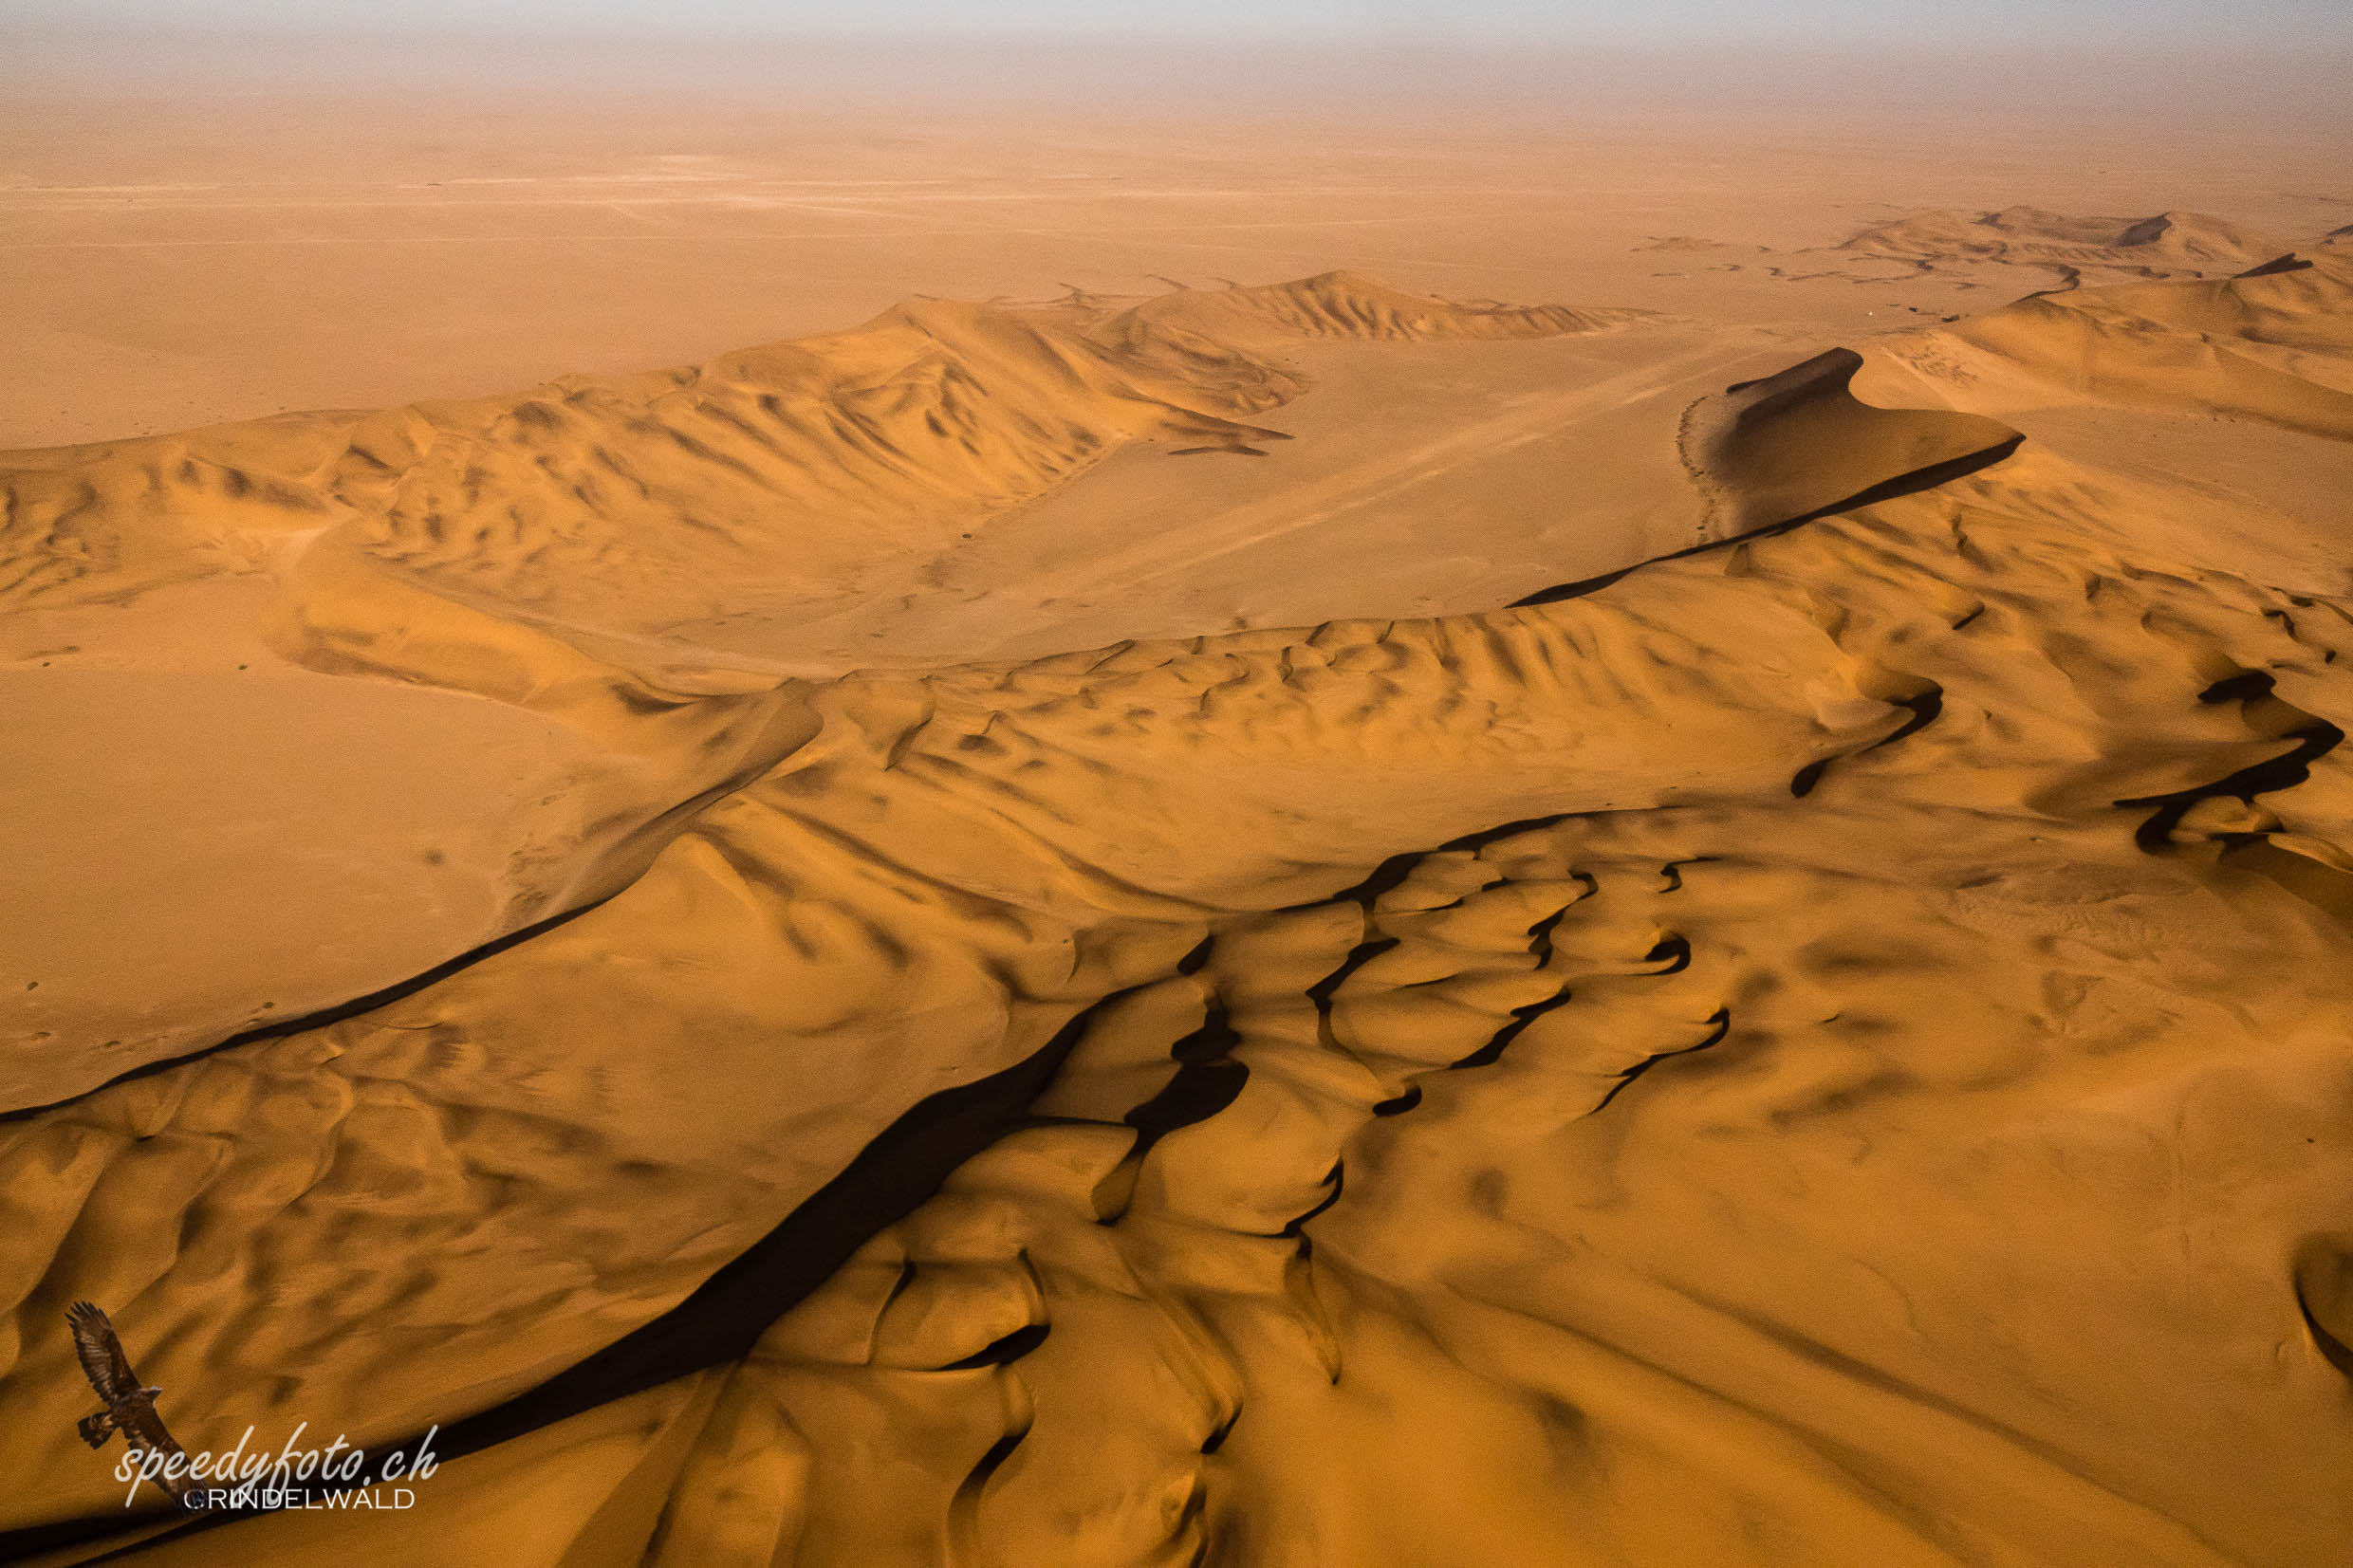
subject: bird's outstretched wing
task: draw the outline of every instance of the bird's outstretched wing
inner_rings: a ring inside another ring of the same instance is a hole
[[[125,1426],[126,1433],[136,1440],[137,1445],[164,1455],[167,1462],[175,1456],[185,1460],[185,1451],[173,1436],[150,1403],[142,1402],[131,1411]],[[167,1463],[159,1467],[154,1479],[176,1501],[183,1501],[190,1492],[199,1489],[198,1485],[186,1474],[187,1465],[171,1466]]]
[[[120,1400],[142,1388],[128,1361],[126,1354],[105,1313],[88,1301],[75,1301],[67,1316],[80,1364],[100,1398],[112,1410]]]

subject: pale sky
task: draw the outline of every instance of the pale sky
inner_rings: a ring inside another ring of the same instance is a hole
[[[2334,124],[2353,114],[2353,0],[0,0],[0,100],[105,90],[309,90],[689,91],[810,101],[1020,101],[1144,109],[1156,103],[1448,105],[1510,114],[1580,107],[1734,111],[1768,106],[1891,114],[2035,107],[2098,116],[2319,119]]]
[[[411,34],[441,31],[650,35],[680,40],[747,35],[1065,37],[1094,39],[1166,37],[1454,41],[1465,46],[1599,39],[1655,41],[1836,40],[1859,44],[2075,40],[2153,46],[2213,38],[2283,45],[2353,39],[2353,5],[2344,0],[1188,0],[1175,5],[1064,0],[0,0],[0,26],[31,30],[275,30]]]

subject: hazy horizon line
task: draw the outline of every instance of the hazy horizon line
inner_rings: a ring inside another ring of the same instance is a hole
[[[892,36],[820,31],[632,37],[532,33],[505,28],[130,28],[92,26],[14,31],[0,75],[20,97],[90,90],[373,91],[498,88],[502,91],[707,92],[715,99],[792,89],[806,99],[888,100],[925,94],[944,107],[1059,98],[1088,106],[1120,107],[1123,98],[1258,105],[1427,101],[1510,114],[1550,108],[1569,97],[1596,108],[1892,114],[2031,108],[2101,120],[2137,117],[2353,120],[2343,83],[2353,71],[2353,43],[2217,45],[2149,40],[2098,46],[1995,38],[1963,48],[1916,40],[1608,41],[1361,38],[1225,41],[1199,36],[1034,36],[984,32]]]

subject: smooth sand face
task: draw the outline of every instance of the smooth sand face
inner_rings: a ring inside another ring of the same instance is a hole
[[[2060,158],[2014,124],[1973,144],[1772,135],[1416,139],[1193,129],[1179,150],[1059,128],[977,143],[911,120],[779,138],[683,114],[576,133],[532,119],[434,154],[354,113],[261,175],[243,142],[54,138],[5,200],[28,352],[72,398],[50,413],[11,380],[26,442],[0,459],[0,691],[10,744],[0,1124],[0,1546],[63,1564],[145,1538],[157,1562],[677,1563],[2313,1564],[2353,1537],[2353,1046],[2352,280],[2325,158],[2144,138]],[[403,1514],[295,1513],[159,1536],[71,1430],[92,1404],[63,1326],[74,1299],[104,1305],[189,1448],[312,1429],[452,1455]]]

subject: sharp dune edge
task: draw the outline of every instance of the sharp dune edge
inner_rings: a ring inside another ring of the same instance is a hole
[[[1289,345],[1665,333],[1636,312],[1443,305],[1355,279],[1018,309],[917,302],[861,328],[650,377],[9,456],[0,585],[42,641],[6,672],[28,692],[152,674],[200,716],[229,703],[375,703],[343,746],[417,758],[413,821],[298,823],[269,875],[326,922],[356,863],[472,878],[419,929],[239,961],[232,932],[172,971],[68,977],[12,997],[0,1142],[2,1553],[78,1562],[154,1529],[79,1444],[66,1302],[107,1302],[191,1448],[309,1423],[371,1446],[471,1430],[412,1515],[287,1514],[163,1533],[142,1559],[559,1563],[2314,1564],[2353,1537],[2353,1125],[2352,586],[2344,522],[2046,447],[2035,431],[2214,413],[2322,463],[2353,438],[2353,266],[2319,248],[2299,269],[2078,288],[1714,385],[1658,436],[1675,531],[1530,604],[1423,618],[1331,619],[917,670],[809,670],[758,645],[760,618],[855,599],[878,561],[947,548],[1128,449],[1165,447],[1171,478],[1277,450],[1284,409],[1311,394]],[[579,913],[344,1018],[272,1030],[267,1016],[341,1004],[567,912]],[[472,781],[457,760],[495,744],[537,770]]]

